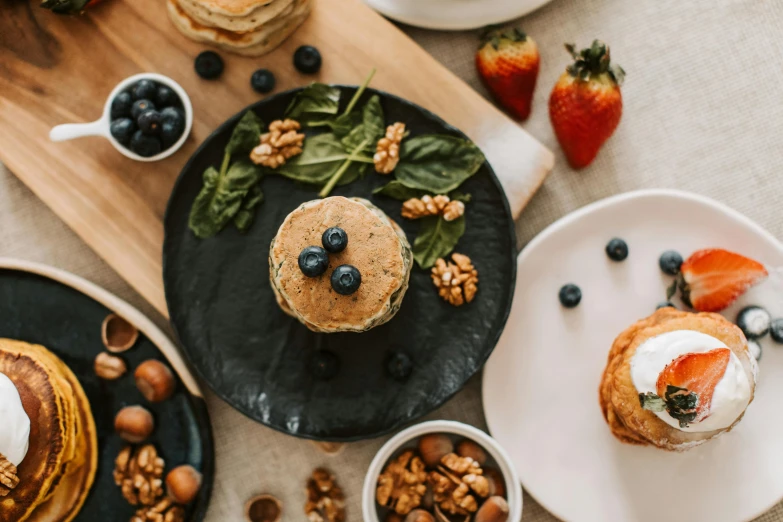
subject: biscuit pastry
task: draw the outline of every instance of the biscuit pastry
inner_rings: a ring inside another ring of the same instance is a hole
[[[281,308],[313,331],[328,333],[345,331],[362,332],[389,321],[398,311],[408,286],[413,259],[410,245],[402,229],[373,204],[362,198],[331,197],[304,203],[286,217],[271,244],[269,253],[270,281]],[[305,247],[321,245],[321,234],[330,227],[341,227],[348,235],[348,247],[341,252],[330,254],[329,265],[325,273],[317,277],[306,277],[298,266],[298,256]],[[334,291],[330,282],[330,275],[336,267],[344,264],[355,266],[361,274],[361,286],[352,295],[341,295]]]
[[[623,442],[642,445],[653,445],[666,450],[683,451],[705,442],[732,429],[742,418],[754,395],[758,366],[748,349],[747,341],[739,328],[718,314],[708,313],[688,313],[668,307],[659,310],[649,317],[638,321],[618,336],[610,351],[599,390],[599,400],[604,417],[614,435]]]

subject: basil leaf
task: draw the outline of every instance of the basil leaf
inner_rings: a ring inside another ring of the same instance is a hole
[[[464,215],[450,222],[446,221],[440,216],[430,216],[420,220],[421,224],[412,249],[414,258],[421,268],[427,269],[433,267],[437,259],[449,255],[454,249],[465,230],[465,220]]]
[[[361,124],[362,117],[361,113],[357,111],[345,114],[342,114],[331,120],[315,121],[308,122],[307,125],[311,127],[328,126],[335,135],[341,138],[349,133],[357,126]]]
[[[402,201],[405,201],[412,198],[419,198],[429,193],[426,191],[407,187],[397,180],[393,180],[386,184],[373,190],[373,195],[381,195]]]
[[[472,199],[472,195],[468,193],[462,193],[457,191],[449,192],[449,196],[451,200],[460,201],[464,203],[469,203]]]
[[[262,120],[252,111],[247,111],[236,125],[233,131],[230,139],[225,149],[225,154],[229,155],[238,154],[249,154],[252,149],[260,144],[260,136],[263,131],[264,125]]]
[[[340,89],[321,83],[313,83],[305,88],[297,94],[291,102],[286,110],[285,117],[297,120],[301,123],[305,123],[311,120],[323,120],[337,114],[339,109]]]
[[[233,219],[233,223],[240,232],[244,233],[248,231],[252,225],[256,214],[256,208],[263,202],[264,196],[259,184],[255,184],[249,191],[243,200],[240,209]]]
[[[202,238],[214,236],[228,224],[240,210],[243,201],[249,190],[260,181],[261,171],[257,166],[246,160],[233,163],[223,176],[215,167],[210,167],[203,173],[204,185],[194,201],[189,218],[189,226],[196,236]]]
[[[374,151],[377,142],[385,133],[384,117],[379,96],[374,95],[368,101],[362,109],[362,119],[360,124],[356,126],[346,135],[341,140],[344,146],[348,149],[355,150],[364,142],[368,143],[362,149],[365,151]]]
[[[395,177],[407,187],[424,190],[438,194],[445,194],[459,187],[463,182],[476,173],[485,160],[484,156],[475,144],[465,139],[442,135],[423,135],[403,140],[400,151],[400,160],[395,170]]]
[[[306,138],[302,154],[290,159],[283,165],[273,171],[290,179],[310,184],[322,185],[328,181],[332,175],[348,157],[349,153],[345,149],[338,138],[333,133],[325,133]]]

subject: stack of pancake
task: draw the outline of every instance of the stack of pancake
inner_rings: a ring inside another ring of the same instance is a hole
[[[225,50],[249,56],[260,56],[269,52],[280,44],[297,29],[309,14],[313,0],[167,0],[169,14],[175,26],[186,36],[194,40],[215,45]]]
[[[0,520],[7,522],[69,522],[77,515],[87,496],[95,476],[98,454],[96,429],[89,402],[80,384],[72,372],[59,358],[42,346],[4,339],[0,339],[0,372],[7,376],[16,387],[30,422],[29,450],[17,469],[18,484],[7,496],[0,498]]]

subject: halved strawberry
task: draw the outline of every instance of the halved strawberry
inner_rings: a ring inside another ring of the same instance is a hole
[[[711,312],[718,312],[726,308],[751,287],[763,281],[768,275],[766,268],[759,262],[735,253],[721,249],[706,249],[695,252],[682,264],[679,285],[684,301],[698,311]]]
[[[661,397],[665,397],[668,385],[683,388],[690,392],[695,393],[698,397],[698,403],[696,409],[696,422],[708,416],[715,388],[724,375],[729,362],[731,353],[728,348],[719,348],[703,353],[690,353],[682,355],[667,365],[659,375],[656,385],[657,394]]]

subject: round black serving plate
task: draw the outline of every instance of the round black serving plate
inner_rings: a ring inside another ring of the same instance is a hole
[[[516,273],[514,222],[501,186],[488,163],[458,189],[473,196],[466,210],[466,231],[455,250],[471,257],[479,271],[479,291],[473,303],[455,308],[440,299],[431,281],[429,271],[414,266],[409,287],[399,312],[390,322],[364,333],[317,334],[279,310],[269,283],[268,246],[286,216],[301,203],[318,198],[318,189],[278,176],[268,176],[261,182],[265,198],[251,230],[244,236],[229,226],[214,238],[198,239],[188,228],[189,210],[202,185],[202,173],[209,165],[220,165],[223,149],[242,111],[223,124],[202,144],[183,169],[170,198],[165,219],[164,286],[173,327],[192,366],[222,399],[254,420],[294,436],[324,440],[347,441],[380,436],[440,406],[454,394],[480,369],[497,343],[510,310]],[[380,94],[387,124],[403,121],[412,135],[436,133],[465,137],[434,114],[397,97],[368,88],[360,103],[373,94]],[[335,189],[331,195],[368,198],[402,226],[413,245],[419,223],[400,218],[401,201],[371,195],[373,190],[394,178],[371,172],[363,179]],[[271,96],[249,107],[267,123],[280,118],[298,89]],[[327,382],[314,378],[308,364],[316,350],[329,350],[341,359],[337,376]],[[385,369],[388,355],[401,350],[413,358],[414,370],[405,383],[393,379]],[[343,106],[354,95],[356,87],[341,87]]]
[[[206,405],[203,399],[191,395],[179,379],[175,394],[168,400],[158,404],[149,404],[136,388],[132,373],[136,366],[147,359],[167,360],[156,346],[142,334],[133,348],[119,355],[127,362],[129,372],[117,381],[104,381],[96,376],[93,366],[96,355],[105,350],[101,338],[102,321],[112,311],[90,297],[70,287],[46,277],[12,269],[0,269],[0,337],[14,339],[45,346],[63,360],[78,378],[89,400],[96,424],[99,453],[97,473],[89,495],[74,522],[114,521],[129,520],[135,511],[123,497],[113,478],[114,460],[125,444],[114,432],[113,423],[115,415],[123,406],[139,404],[153,412],[157,427],[148,441],[155,444],[166,463],[166,471],[180,464],[190,464],[203,473],[204,480],[197,500],[188,507],[186,521],[199,522],[204,519],[211,493],[214,471],[214,449]]]

